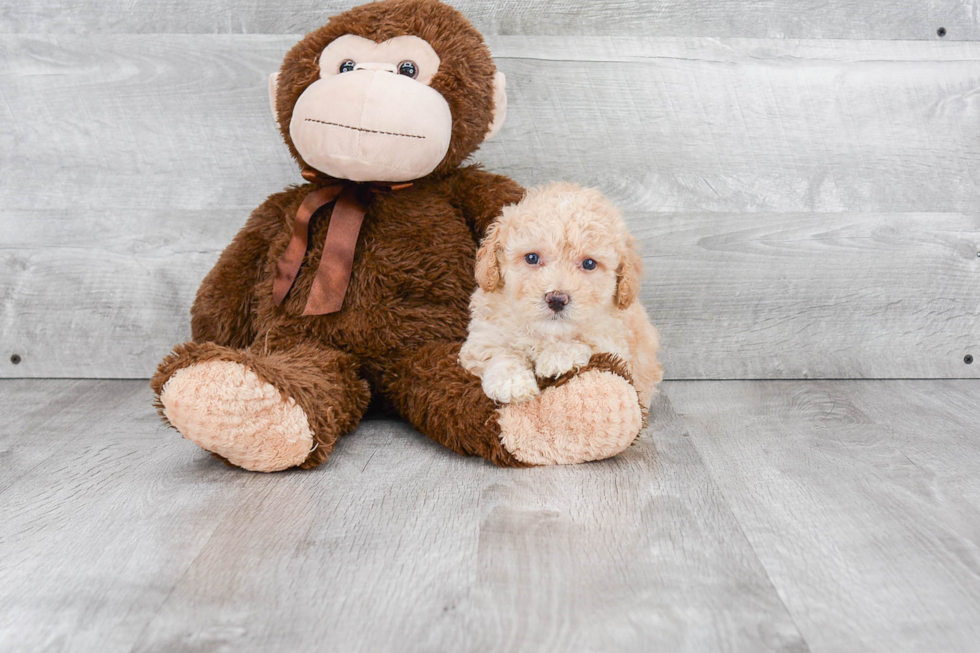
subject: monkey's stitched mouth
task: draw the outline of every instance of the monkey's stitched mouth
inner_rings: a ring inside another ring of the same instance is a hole
[[[399,133],[368,129],[337,123],[324,121],[310,118],[306,118],[305,121],[331,126],[339,127],[357,131],[385,135],[389,135],[409,138],[424,139],[427,137],[425,136]]]

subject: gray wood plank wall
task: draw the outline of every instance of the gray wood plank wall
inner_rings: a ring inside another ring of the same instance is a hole
[[[980,148],[980,2],[797,2],[536,3],[511,1],[458,3],[488,35],[498,66],[508,74],[511,108],[505,130],[476,157],[527,186],[559,178],[597,186],[622,205],[647,257],[644,301],[663,334],[670,379],[980,377],[980,364],[965,365],[966,354],[980,355],[980,176],[976,175]],[[187,310],[200,280],[253,207],[299,177],[269,118],[265,79],[299,35],[350,4],[296,2],[271,8],[256,2],[70,3],[56,0],[0,5],[0,377],[146,377],[172,345],[189,337]]]
[[[950,40],[980,40],[980,4],[975,0],[656,0],[449,0],[487,34],[694,36],[705,37],[872,39],[935,39],[938,27],[945,27]],[[25,2],[6,1],[0,12],[0,32],[115,33],[254,33],[283,34],[304,33],[330,16],[361,2],[346,0],[282,0],[274,3],[261,0],[168,0],[136,2],[129,0],[32,0]]]

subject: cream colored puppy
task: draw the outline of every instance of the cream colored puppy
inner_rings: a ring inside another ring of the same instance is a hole
[[[647,408],[663,373],[657,358],[660,338],[637,299],[642,269],[634,238],[629,234],[617,208],[596,191],[563,182],[531,190],[520,203],[504,208],[501,216],[490,226],[477,254],[476,277],[479,287],[471,298],[471,320],[468,337],[460,352],[460,365],[481,378],[486,396],[501,403],[526,401],[540,393],[535,376],[549,378],[586,366],[594,353],[614,353],[629,365],[642,405]]]

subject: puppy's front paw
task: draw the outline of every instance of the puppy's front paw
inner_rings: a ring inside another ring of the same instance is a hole
[[[592,353],[590,347],[577,345],[558,349],[544,350],[535,362],[535,373],[542,378],[553,378],[575,369],[585,367],[590,361]]]
[[[503,404],[523,402],[534,398],[540,393],[534,374],[529,370],[521,370],[513,373],[500,375],[488,374],[484,376],[482,385],[485,393],[490,399]]]

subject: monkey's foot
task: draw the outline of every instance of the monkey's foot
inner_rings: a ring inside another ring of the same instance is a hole
[[[299,465],[305,461],[313,448],[314,440],[307,415],[291,398],[286,400],[274,386],[258,378],[256,374],[240,363],[220,360],[211,360],[190,365],[174,372],[163,386],[159,399],[165,417],[185,438],[245,469],[264,472],[278,471]]]
[[[612,457],[625,449],[638,437],[642,424],[642,414],[636,390],[626,378],[609,370],[590,369],[573,377],[562,384],[545,389],[535,401],[503,406],[498,412],[503,446],[521,462],[538,465],[578,463]]]

